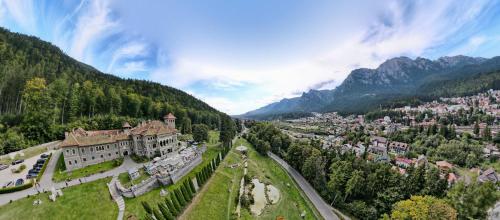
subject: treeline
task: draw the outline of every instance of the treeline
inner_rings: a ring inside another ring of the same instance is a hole
[[[373,162],[357,157],[352,151],[342,154],[338,151],[333,149],[322,149],[320,141],[292,141],[286,149],[284,144],[279,148],[270,148],[271,151],[279,155],[303,175],[322,197],[329,203],[348,212],[358,218],[363,219],[377,219],[391,213],[392,208],[400,201],[407,200],[416,195],[425,195],[445,201],[456,210],[457,215],[461,219],[484,217],[488,208],[492,206],[498,197],[493,183],[463,185],[458,184],[449,190],[446,175],[442,178],[440,172],[437,168],[429,166],[408,167],[405,175],[400,174],[398,170],[393,169],[390,164]],[[282,139],[283,134],[271,124],[265,123],[247,123],[247,126],[251,126],[250,131],[245,137],[252,138],[254,143],[267,143],[260,146],[271,145],[269,140]],[[478,194],[479,200],[467,198],[478,191],[487,192]],[[463,206],[457,200],[464,200],[468,200],[467,208]],[[446,209],[446,215],[456,213],[452,210]],[[396,214],[390,216],[397,216],[400,210],[395,210]],[[258,151],[265,155],[264,148]]]
[[[191,178],[187,178],[183,183],[177,183],[178,187],[174,189],[169,193],[170,195],[165,198],[165,201],[157,203],[156,206],[151,206],[148,202],[144,201],[142,203],[143,208],[146,212],[145,220],[174,220],[183,212],[185,208],[191,201],[197,193],[195,186]],[[200,188],[206,183],[215,171],[219,165],[222,160],[230,151],[230,147],[223,147],[221,153],[215,157],[198,172],[195,174],[197,185]]]
[[[191,124],[205,124],[211,129],[221,130],[222,138],[228,143],[228,137],[234,136],[234,124],[229,116],[214,109],[205,103],[180,90],[143,80],[122,79],[111,75],[102,73],[91,67],[75,60],[65,54],[58,48],[37,38],[10,32],[0,27],[0,154],[8,153],[35,144],[63,138],[64,131],[80,126],[89,129],[105,129],[120,128],[123,121],[129,121],[134,126],[139,120],[158,119],[171,111],[177,118],[176,124],[179,130],[184,133],[191,133]]]

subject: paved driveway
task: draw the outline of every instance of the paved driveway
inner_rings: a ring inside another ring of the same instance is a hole
[[[60,182],[56,183],[52,181],[52,177],[55,170],[56,164],[61,153],[60,149],[55,151],[53,151],[53,155],[48,164],[44,174],[41,179],[38,186],[33,187],[28,189],[16,192],[5,194],[0,194],[0,206],[19,199],[27,197],[29,195],[34,195],[39,192],[48,191],[53,187],[56,189],[64,188],[70,186],[78,185],[83,183],[90,182],[100,179],[117,175],[121,173],[126,172],[131,168],[138,168],[144,165],[140,164],[134,162],[130,157],[125,157],[122,165],[118,167],[103,173],[100,173],[66,182]]]
[[[341,219],[332,211],[333,208],[321,198],[321,197],[307,181],[301,174],[283,160],[274,154],[268,151],[268,155],[282,166],[298,184],[303,191],[319,212],[325,220],[337,220]]]

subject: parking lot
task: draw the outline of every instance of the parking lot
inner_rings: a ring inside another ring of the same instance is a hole
[[[22,163],[15,165],[8,164],[10,165],[9,167],[5,169],[0,171],[0,187],[2,187],[7,183],[11,181],[13,181],[14,184],[16,180],[21,178],[22,179],[26,182],[26,175],[27,175],[29,170],[30,170],[40,157],[41,154],[39,154],[35,156],[27,159]],[[10,170],[13,169],[19,169],[19,168],[22,164],[26,165],[26,167],[22,172],[18,173],[14,173]]]

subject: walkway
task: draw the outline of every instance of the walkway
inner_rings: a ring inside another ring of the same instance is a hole
[[[122,196],[117,190],[116,185],[116,181],[118,181],[118,175],[114,175],[110,183],[106,184],[108,185],[108,188],[113,199],[117,204],[119,209],[117,220],[122,220],[124,215],[125,208],[125,204],[124,200]]]
[[[61,154],[60,150],[54,151],[45,171],[38,185],[34,187],[21,191],[10,193],[4,194],[0,194],[0,206],[19,199],[27,197],[29,195],[35,195],[40,192],[49,191],[53,186],[56,189],[61,189],[63,188],[97,180],[109,177],[117,176],[121,173],[126,172],[132,168],[140,168],[144,164],[139,164],[134,162],[130,157],[125,157],[123,163],[118,167],[111,170],[105,172],[92,175],[88,177],[84,177],[70,181],[53,183],[52,179],[58,159]]]
[[[322,216],[326,220],[339,220],[340,218],[333,212],[333,208],[321,198],[321,197],[307,181],[301,174],[283,160],[274,154],[268,151],[268,156],[275,160],[279,164],[285,169],[300,187]],[[344,216],[341,217],[345,218]]]

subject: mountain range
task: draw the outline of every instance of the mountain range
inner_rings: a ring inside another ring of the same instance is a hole
[[[386,105],[409,104],[416,101],[424,101],[443,96],[452,96],[472,94],[490,89],[500,89],[500,57],[494,57],[489,59],[478,57],[471,57],[459,55],[443,57],[433,60],[419,57],[415,59],[404,57],[398,57],[387,60],[375,69],[362,68],[353,70],[339,86],[331,90],[312,90],[305,92],[299,97],[284,99],[238,116],[243,118],[262,119],[276,118],[277,115],[296,113],[320,112],[363,113]]]

